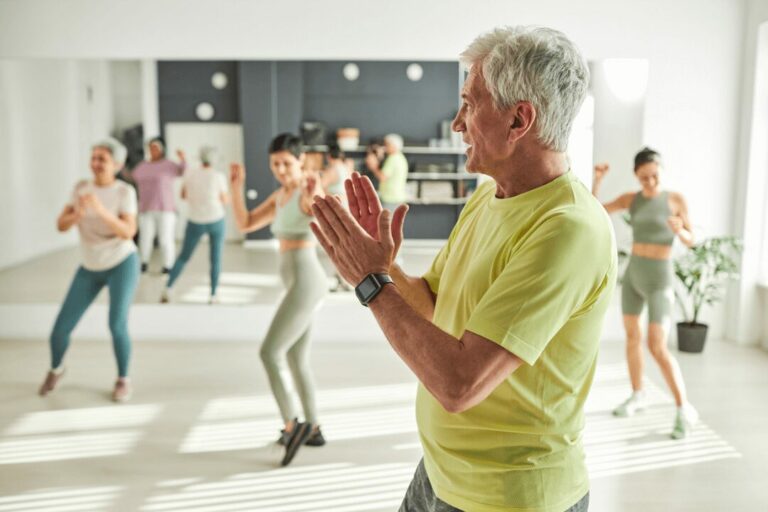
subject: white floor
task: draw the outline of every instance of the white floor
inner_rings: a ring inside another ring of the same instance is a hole
[[[131,403],[116,406],[107,400],[115,370],[108,339],[75,338],[67,358],[68,371],[58,391],[43,400],[35,394],[49,359],[45,337],[24,340],[2,336],[6,326],[0,325],[0,512],[133,511],[395,511],[421,454],[413,417],[414,380],[370,320],[370,313],[342,296],[327,312],[312,357],[317,374],[321,419],[330,444],[322,448],[303,448],[290,468],[278,468],[281,452],[274,444],[280,424],[258,356],[258,338],[242,342],[211,339],[189,343],[180,324],[176,341],[162,341],[134,335],[133,376],[137,390]],[[604,340],[598,371],[586,411],[585,449],[592,482],[591,511],[768,511],[768,399],[768,352],[710,341],[703,355],[678,354],[692,400],[702,414],[702,424],[687,441],[669,440],[674,406],[649,358],[647,379],[653,406],[633,419],[614,419],[609,410],[625,397],[628,387],[621,340]],[[268,323],[267,309],[244,310],[253,315],[239,321],[257,325]],[[335,340],[331,335],[333,325],[347,325]],[[202,307],[186,305],[192,316]]]

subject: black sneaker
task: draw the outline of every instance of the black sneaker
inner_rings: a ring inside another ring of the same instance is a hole
[[[291,432],[287,432],[284,428],[279,431],[281,432],[280,437],[277,441],[277,444],[281,446],[287,446],[290,439],[292,433],[299,424],[298,418],[294,418],[292,421],[293,428]]]
[[[161,272],[163,273],[161,274],[169,274],[170,272],[170,268],[166,267],[163,267]]]
[[[318,447],[323,446],[327,443],[319,427],[319,425],[316,430],[313,429],[310,435],[306,440],[305,445],[309,446]]]
[[[146,263],[142,263],[141,266],[141,273],[146,273],[148,269],[148,264]]]
[[[281,464],[283,466],[287,466],[293,459],[301,446],[306,442],[310,435],[313,427],[311,423],[306,422],[302,423],[298,423],[292,431],[285,450],[285,454]]]

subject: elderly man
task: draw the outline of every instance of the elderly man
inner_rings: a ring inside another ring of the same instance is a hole
[[[476,39],[462,55],[471,69],[461,94],[463,102],[452,126],[467,142],[467,169],[494,179],[480,186],[466,206],[448,240],[423,278],[407,276],[393,261],[401,242],[406,205],[393,212],[381,209],[371,184],[356,175],[347,184],[350,213],[333,198],[315,200],[317,223],[312,228],[347,281],[358,284],[357,296],[369,306],[393,348],[421,381],[415,408],[424,455],[403,501],[400,511],[500,511],[555,512],[588,510],[589,483],[582,446],[583,408],[595,370],[601,330],[616,278],[616,251],[611,226],[605,211],[567,167],[565,153],[570,129],[587,90],[588,70],[580,53],[562,33],[546,28],[513,27],[497,29]]]
[[[375,158],[366,159],[366,163],[379,182],[379,196],[384,208],[392,210],[406,201],[406,186],[408,171],[408,162],[402,151],[404,143],[402,136],[395,134],[389,134],[384,137],[384,151],[386,156],[382,164]]]

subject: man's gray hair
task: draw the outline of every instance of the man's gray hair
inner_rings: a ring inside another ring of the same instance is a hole
[[[118,140],[112,137],[106,137],[93,144],[92,149],[99,148],[105,149],[109,151],[119,170],[123,167],[127,157],[127,148]]]
[[[560,31],[543,27],[512,26],[495,29],[475,39],[461,55],[461,61],[471,66],[480,63],[483,76],[496,108],[500,110],[508,108],[521,101],[529,101],[536,110],[536,126],[540,142],[554,151],[562,152],[566,150],[572,125],[586,95],[589,82],[589,70],[583,57],[575,45]]]
[[[393,145],[400,151],[404,148],[404,141],[401,136],[397,134],[392,133],[386,135],[383,140]]]

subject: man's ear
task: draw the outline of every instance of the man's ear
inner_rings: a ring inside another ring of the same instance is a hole
[[[508,141],[514,142],[522,138],[532,129],[536,119],[536,111],[533,105],[527,101],[521,101],[510,107],[508,116],[509,120]]]

